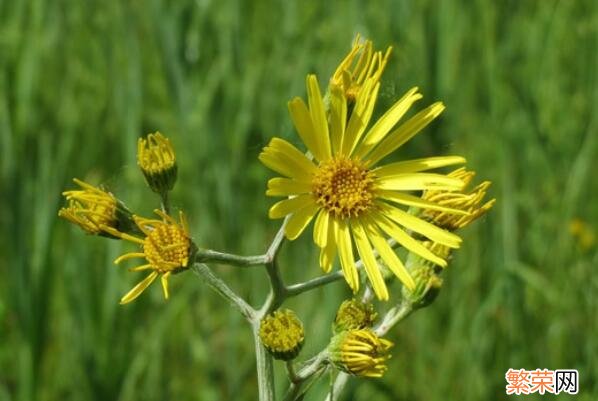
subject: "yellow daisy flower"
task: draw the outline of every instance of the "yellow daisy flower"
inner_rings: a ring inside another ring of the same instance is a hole
[[[179,224],[171,217],[159,210],[153,211],[162,218],[162,220],[141,218],[137,216],[133,217],[136,224],[145,235],[143,239],[118,231],[109,227],[103,227],[104,230],[117,237],[136,243],[141,246],[143,252],[136,252],[124,254],[115,260],[116,265],[127,259],[138,258],[145,258],[147,263],[130,269],[130,271],[139,271],[152,270],[148,276],[122,297],[120,303],[125,304],[134,300],[160,275],[165,300],[169,298],[168,279],[171,274],[187,269],[193,247],[189,234],[188,226],[184,214],[180,211]]]
[[[289,110],[296,129],[313,158],[312,160],[290,143],[280,138],[274,138],[258,157],[268,167],[284,176],[269,180],[266,195],[289,197],[271,206],[269,217],[275,219],[291,215],[286,228],[286,237],[291,240],[297,238],[315,217],[314,241],[321,248],[320,264],[324,271],[329,272],[338,251],[345,279],[355,293],[359,288],[359,280],[354,257],[353,244],[364,264],[366,273],[378,298],[386,301],[389,295],[374,253],[375,249],[389,269],[409,288],[414,288],[414,282],[401,261],[387,242],[387,237],[391,237],[408,250],[443,267],[447,263],[409,235],[408,230],[450,247],[457,248],[461,241],[458,236],[408,213],[396,204],[466,214],[422,199],[408,192],[436,189],[441,190],[462,189],[463,181],[457,178],[425,172],[435,168],[464,163],[465,159],[458,156],[435,157],[398,162],[376,167],[378,162],[393,152],[419,132],[443,111],[444,107],[440,101],[424,109],[399,126],[394,127],[415,101],[422,97],[416,88],[411,89],[368,129],[380,84],[373,78],[367,80],[358,94],[352,111],[349,116],[346,98],[337,86],[331,86],[329,116],[325,108],[315,75],[307,75],[308,104],[298,97],[289,101]]]
[[[107,226],[126,232],[131,224],[131,214],[125,206],[111,193],[93,186],[76,178],[72,180],[82,188],[79,190],[71,190],[61,193],[67,199],[67,206],[60,209],[58,213],[59,217],[65,218],[85,231],[90,234],[109,236],[102,228],[102,226]]]
[[[339,65],[332,76],[330,84],[340,88],[344,91],[345,96],[350,102],[355,100],[362,86],[369,80],[379,81],[388,61],[392,48],[389,46],[384,54],[380,51],[373,52],[373,45],[370,40],[362,41],[358,34],[353,43],[351,50]]]

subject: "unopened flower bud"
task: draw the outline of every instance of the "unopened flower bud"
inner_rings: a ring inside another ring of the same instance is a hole
[[[169,139],[157,131],[156,133],[147,135],[147,138],[139,138],[138,143],[138,152],[137,154],[138,164],[150,188],[155,192],[159,194],[164,194],[172,189],[176,181],[177,175],[177,167],[175,153]]]
[[[416,285],[413,291],[409,290],[407,287],[403,287],[403,296],[412,303],[415,307],[419,308],[427,306],[433,302],[438,295],[442,286],[443,281],[437,274],[433,266],[425,263],[414,268],[411,273]]]
[[[275,311],[263,318],[260,324],[259,336],[263,344],[270,354],[276,359],[288,361],[293,359],[299,354],[304,342],[304,329],[302,323],[293,311],[285,309]]]
[[[364,303],[356,299],[350,299],[343,302],[338,309],[333,327],[334,334],[347,330],[371,328],[377,316],[373,306],[371,303]]]
[[[333,365],[344,372],[357,376],[372,377],[381,377],[387,369],[386,363],[390,357],[389,350],[394,344],[388,340],[380,338],[371,329],[362,329],[360,330],[350,330],[341,332],[333,337],[328,347],[329,358]]]

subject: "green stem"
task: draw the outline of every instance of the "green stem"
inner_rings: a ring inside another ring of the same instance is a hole
[[[232,254],[211,250],[199,249],[196,254],[196,261],[205,263],[209,262],[213,262],[226,264],[239,267],[247,267],[267,264],[266,263],[270,260],[268,254],[247,256],[243,256]]]
[[[274,401],[275,399],[274,379],[273,370],[273,363],[272,358],[264,347],[259,337],[259,331],[260,321],[258,320],[253,322],[252,329],[256,355],[256,366],[258,383],[259,401]]]
[[[192,266],[192,270],[206,281],[208,285],[223,297],[249,321],[253,323],[256,319],[257,312],[242,298],[238,295],[223,281],[215,275],[207,265],[200,263],[194,263]]]

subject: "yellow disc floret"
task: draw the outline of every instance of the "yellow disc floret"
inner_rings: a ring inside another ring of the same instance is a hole
[[[154,227],[144,241],[143,248],[146,259],[162,273],[173,270],[179,267],[184,267],[187,265],[189,256],[189,239],[185,231],[176,225],[161,224]]]
[[[373,204],[374,197],[373,190],[374,175],[362,165],[361,161],[338,157],[321,163],[312,180],[312,191],[318,205],[326,210],[337,218],[357,217],[370,208]]]

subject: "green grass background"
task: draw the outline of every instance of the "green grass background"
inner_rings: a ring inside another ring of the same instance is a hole
[[[598,230],[598,107],[598,6],[594,0],[492,0],[339,2],[249,1],[141,1],[13,0],[0,3],[0,400],[254,400],[258,397],[249,327],[191,272],[172,278],[172,300],[164,302],[157,284],[130,306],[118,306],[119,298],[141,277],[111,263],[120,254],[134,248],[129,244],[88,236],[57,217],[62,190],[72,187],[72,176],[105,185],[138,213],[149,215],[159,200],[146,187],[134,161],[137,137],[158,130],[172,137],[179,160],[179,182],[171,198],[189,215],[194,238],[204,247],[248,254],[262,253],[279,225],[267,219],[266,180],[272,174],[256,160],[260,149],[276,134],[298,143],[285,106],[289,98],[304,94],[304,75],[315,71],[324,85],[356,33],[372,38],[379,48],[391,45],[395,48],[385,75],[381,104],[388,104],[416,84],[426,96],[422,104],[442,99],[448,108],[440,119],[398,153],[397,158],[462,153],[481,178],[493,180],[491,195],[499,199],[492,213],[463,232],[464,243],[445,275],[445,286],[436,302],[395,328],[388,337],[396,343],[388,373],[382,380],[352,380],[342,400],[506,400],[504,374],[508,368],[574,368],[580,370],[580,393],[576,398],[560,394],[559,399],[598,400],[598,251],[595,245],[585,250],[568,231],[569,220],[580,217],[592,230]],[[348,292],[341,282],[288,302],[304,320],[308,334],[302,357],[309,357],[325,344],[335,309]],[[320,275],[309,234],[283,249],[281,264],[285,279],[291,282]],[[255,305],[262,301],[268,287],[265,271],[214,266],[215,270]],[[323,400],[326,379],[306,399]],[[282,394],[286,379],[277,375],[278,394]],[[526,400],[545,399],[535,394]]]

